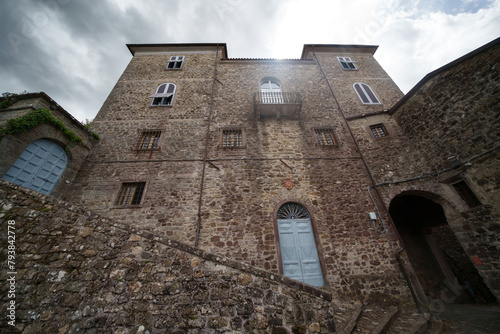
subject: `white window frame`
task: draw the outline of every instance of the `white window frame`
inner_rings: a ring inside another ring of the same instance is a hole
[[[174,101],[174,98],[176,90],[176,85],[172,83],[164,83],[157,87],[156,93],[148,97],[153,98],[153,99],[151,103],[151,106],[172,106]]]
[[[185,57],[183,56],[171,56],[168,62],[167,61],[166,69],[169,70],[178,70],[182,69],[184,62]]]
[[[377,97],[373,91],[367,84],[363,83],[354,83],[353,88],[361,102],[364,104],[368,105],[372,105],[381,104],[380,100]],[[359,90],[357,88],[358,86]]]
[[[282,86],[280,80],[274,77],[266,77],[261,80],[260,87],[260,91],[266,93],[282,93]],[[273,88],[272,84],[274,84],[279,87],[277,88]],[[268,87],[265,86],[268,85]]]
[[[357,70],[357,68],[354,61],[349,57],[337,57],[342,69],[345,70]],[[345,63],[345,67],[344,65]]]

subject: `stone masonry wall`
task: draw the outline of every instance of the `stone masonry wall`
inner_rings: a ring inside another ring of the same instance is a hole
[[[94,121],[92,130],[101,134],[101,142],[92,153],[74,185],[74,193],[66,198],[108,217],[193,245],[196,241],[197,225],[200,221],[199,248],[276,273],[281,272],[276,224],[276,212],[285,202],[296,202],[306,207],[312,217],[318,251],[326,284],[337,298],[358,298],[386,303],[411,304],[410,294],[393,253],[398,247],[393,230],[386,239],[376,233],[368,220],[368,212],[375,211],[367,192],[370,181],[321,71],[314,60],[218,60],[216,78],[214,82],[215,52],[185,53],[181,50],[177,53],[149,55],[135,55]],[[255,116],[253,94],[259,91],[261,79],[269,75],[280,80],[284,92],[300,92],[303,103],[299,119],[259,119]],[[122,182],[147,182],[141,205],[132,207],[119,207],[115,204]],[[160,83],[173,82],[177,85],[173,106],[150,106],[151,96]],[[161,128],[160,151],[141,152],[134,149],[142,130]],[[245,140],[244,146],[239,148],[223,148],[220,141],[221,131],[227,128],[243,129]],[[369,55],[353,76],[384,76],[384,84],[389,86],[392,81],[369,59]],[[333,128],[338,145],[333,147],[318,146],[314,128]],[[175,55],[186,55],[186,61],[181,70],[173,71],[165,70],[166,60]],[[355,98],[345,98],[345,104],[361,103],[349,84]],[[292,189],[287,190],[282,182],[288,178],[294,183]],[[203,165],[206,147],[207,162]]]
[[[394,183],[378,187],[388,208],[394,197],[406,194],[418,195],[432,200],[443,207],[448,224],[469,257],[470,264],[478,270],[492,292],[499,298],[498,256],[500,244],[498,239],[500,188],[498,156],[499,132],[498,96],[500,89],[498,74],[495,67],[498,62],[498,45],[494,45],[471,57],[455,64],[429,78],[394,111],[351,118],[350,124],[377,183]],[[479,199],[482,205],[470,209],[451,185],[460,180],[464,180]],[[383,123],[390,134],[386,137],[375,140],[368,126]],[[472,262],[472,256],[478,256],[482,262],[479,266]]]
[[[331,294],[274,274],[191,247],[97,215],[69,204],[2,181],[0,191],[2,262],[1,280],[5,283],[7,278],[7,226],[15,226],[15,298],[8,297],[9,284],[1,284],[2,315],[0,330],[4,333],[170,333],[334,333],[336,329]],[[15,300],[15,327],[7,324],[7,307],[11,300]]]
[[[500,139],[499,125],[500,120],[499,107],[500,85],[499,75],[497,70],[500,48],[497,43],[489,47],[433,76],[420,87],[418,91],[394,111],[394,117],[407,137],[420,148],[420,154],[428,161],[432,161],[429,170],[434,172],[457,166],[461,167],[439,175],[439,188],[443,195],[451,201],[460,215],[458,222],[449,221],[466,252],[471,256],[479,256],[483,264],[476,266],[494,294],[499,298],[500,284],[499,260],[500,242],[498,231],[500,224],[500,183],[498,162]],[[481,202],[480,206],[470,209],[450,185],[461,179],[465,181]],[[468,161],[472,165],[464,165]]]
[[[65,149],[68,157],[68,165],[50,195],[62,197],[71,187],[71,185],[86,158],[96,143],[90,132],[75,120],[71,118],[65,113],[56,108],[52,108],[51,103],[44,98],[35,93],[33,97],[18,97],[19,100],[9,107],[0,111],[1,119],[0,123],[9,119],[16,118],[24,115],[33,110],[44,108],[50,108],[51,113],[78,136],[83,139],[83,145],[70,143],[67,137],[61,131],[51,124],[41,124],[25,132],[4,136],[0,142],[0,151],[2,155],[0,162],[0,176],[3,176],[19,157],[32,141],[45,138],[52,140]]]

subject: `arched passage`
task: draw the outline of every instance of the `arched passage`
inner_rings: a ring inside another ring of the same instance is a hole
[[[420,195],[404,194],[396,197],[392,200],[389,209],[392,218],[405,245],[408,257],[428,300],[441,300],[446,303],[461,302],[490,302],[495,300],[466,253],[461,246],[457,238],[449,226],[442,206],[431,200]]]
[[[63,148],[54,142],[47,139],[39,139],[34,141],[29,145],[5,174],[3,179],[34,190],[44,194],[49,195],[62,174],[66,168],[68,160],[67,155]]]

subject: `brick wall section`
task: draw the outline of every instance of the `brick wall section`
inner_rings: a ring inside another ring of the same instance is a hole
[[[4,319],[0,324],[2,332],[18,332],[27,333],[90,332],[135,333],[139,332],[162,333],[223,332],[286,333],[335,333],[334,311],[329,293],[265,271],[194,248],[100,216],[72,205],[2,181],[0,189],[1,229],[6,232],[8,220],[15,220],[16,236],[16,328],[11,328]],[[0,292],[3,316],[5,315],[7,302],[7,284],[2,284]],[[1,233],[2,263],[6,263],[7,233]]]

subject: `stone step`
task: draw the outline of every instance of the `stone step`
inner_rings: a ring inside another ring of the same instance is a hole
[[[431,325],[429,321],[430,314],[422,314],[410,312],[401,312],[393,321],[390,326],[385,333],[390,334],[422,334],[427,333],[428,329],[430,329]]]
[[[363,309],[355,327],[353,333],[360,334],[377,334],[382,333],[383,330],[387,328],[391,321],[395,316],[398,311],[398,307],[392,307],[388,309],[384,309],[371,307],[368,306]]]
[[[336,310],[335,318],[339,334],[351,334],[353,330],[362,311],[362,304],[358,301],[354,306],[348,307],[343,307],[337,306]]]

